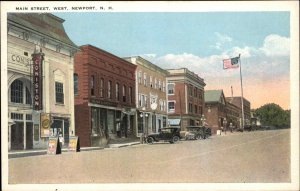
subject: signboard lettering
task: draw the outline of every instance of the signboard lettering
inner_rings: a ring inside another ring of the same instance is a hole
[[[34,92],[34,100],[33,104],[34,106],[34,110],[41,110],[43,109],[42,102],[42,64],[44,54],[40,52],[41,53],[36,53],[32,54],[33,66],[33,74]]]

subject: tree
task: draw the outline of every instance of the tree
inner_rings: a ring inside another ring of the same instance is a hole
[[[271,126],[273,126],[277,128],[283,128],[290,127],[290,110],[284,110],[278,105],[274,103],[271,103],[264,105],[257,109],[256,109],[254,113],[256,117],[258,117],[260,120],[262,125]]]

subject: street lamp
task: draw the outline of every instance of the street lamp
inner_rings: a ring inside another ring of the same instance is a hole
[[[225,135],[226,133],[227,127],[226,123],[227,125],[227,121],[225,117],[223,122],[224,124]]]
[[[203,116],[202,114],[201,119],[202,126],[205,126],[205,122],[206,120],[204,114]]]

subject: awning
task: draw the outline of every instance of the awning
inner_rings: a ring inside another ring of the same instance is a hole
[[[171,126],[179,126],[180,124],[180,119],[168,119],[168,124]]]

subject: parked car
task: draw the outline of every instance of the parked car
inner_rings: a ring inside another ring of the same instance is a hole
[[[186,128],[187,130],[185,134],[185,139],[188,140],[194,139],[195,140],[201,139],[205,139],[210,136],[211,136],[211,129],[209,127],[201,126],[187,126]]]
[[[171,143],[174,143],[180,140],[180,128],[176,127],[168,127],[160,129],[159,133],[157,133],[149,134],[146,138],[147,143],[149,144],[153,144],[155,142],[163,141],[167,141]]]

